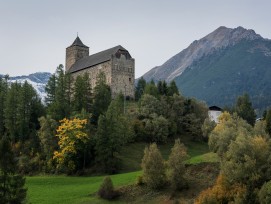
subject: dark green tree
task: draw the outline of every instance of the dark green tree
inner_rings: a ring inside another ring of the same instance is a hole
[[[153,80],[149,83],[147,84],[146,85],[144,90],[144,94],[148,94],[153,96],[157,98],[159,97],[159,94],[158,89],[155,84]]]
[[[168,90],[167,95],[169,96],[173,96],[175,94],[179,95],[179,91],[177,86],[174,80],[172,81],[171,81],[168,87]]]
[[[144,90],[146,85],[146,81],[142,76],[138,81],[135,92],[135,99],[138,100],[140,99],[144,92]]]
[[[157,84],[157,87],[159,95],[165,95],[165,97],[168,93],[168,87],[166,82],[164,79],[163,81],[159,80]]]
[[[111,101],[111,92],[110,88],[106,83],[106,78],[104,73],[102,71],[98,76],[96,85],[94,89],[94,95],[92,117],[92,123],[96,125],[97,125],[99,117],[101,114],[105,114],[109,105]]]
[[[83,76],[79,75],[76,79],[74,85],[73,105],[73,110],[77,112],[81,112],[82,109],[87,110],[85,111],[90,112],[91,106],[91,87],[89,81],[89,77],[87,73],[86,72]]]
[[[0,204],[8,204],[6,203],[14,204],[12,203],[17,204],[23,203],[26,197],[27,188],[24,188],[25,182],[25,178],[22,176],[16,173],[17,167],[18,169],[17,164],[12,151],[11,146],[9,142],[6,137],[3,137],[1,141],[0,142]]]
[[[7,93],[5,103],[4,115],[5,121],[5,127],[7,131],[6,131],[10,138],[13,143],[17,141],[15,140],[18,140],[19,130],[17,126],[18,124],[18,114],[19,102],[20,104],[19,98],[21,86],[16,82],[11,84],[10,88]]]
[[[266,131],[269,135],[271,138],[271,109],[269,109],[268,111],[267,109],[266,118],[265,116],[266,126]]]
[[[238,97],[235,108],[235,110],[240,117],[247,121],[250,125],[254,126],[256,118],[256,115],[251,102],[248,94],[245,93],[244,95]]]
[[[0,135],[4,135],[5,129],[4,116],[5,102],[8,90],[8,86],[7,79],[8,81],[8,76],[4,77],[6,78],[0,78]]]
[[[131,124],[128,119],[123,113],[122,99],[119,100],[115,99],[111,103],[107,111],[105,116],[100,114],[96,136],[96,160],[97,164],[101,167],[103,171],[110,173],[116,172],[118,168],[118,161],[117,156],[122,146],[128,142],[133,136],[133,132]]]

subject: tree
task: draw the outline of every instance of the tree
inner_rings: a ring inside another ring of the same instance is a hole
[[[157,84],[157,87],[159,95],[162,95],[167,96],[168,94],[168,89],[167,84],[164,79],[162,82],[160,79]]]
[[[146,139],[151,142],[155,142],[160,143],[166,142],[167,139],[169,134],[169,124],[167,120],[162,116],[158,116],[155,114],[151,114],[149,118],[144,119],[143,121],[145,124],[145,132],[147,136],[147,138]]]
[[[150,83],[146,84],[144,91],[144,94],[148,94],[153,96],[157,98],[159,97],[159,93],[157,87],[156,87],[154,82],[153,79]]]
[[[146,84],[146,80],[142,77],[138,80],[135,92],[135,100],[136,100],[138,101],[141,97],[143,95]]]
[[[55,151],[54,154],[53,159],[55,159],[57,163],[57,168],[64,171],[69,173],[73,172],[83,166],[84,168],[84,165],[80,164],[80,159],[78,158],[84,158],[85,161],[85,151],[86,145],[89,140],[89,136],[86,134],[85,127],[87,123],[87,119],[81,119],[75,118],[70,120],[65,118],[59,122],[61,122],[61,123],[57,130],[57,135],[56,135],[59,139],[58,146],[59,144],[59,151]]]
[[[204,122],[201,128],[204,140],[207,141],[208,141],[209,136],[212,131],[215,127],[216,126],[216,122],[212,120],[211,120],[208,118],[207,117],[204,121]]]
[[[143,181],[150,187],[154,189],[159,189],[163,187],[166,181],[165,168],[164,160],[163,160],[162,156],[155,143],[152,143],[150,146],[145,148],[144,152],[144,156],[142,160],[141,166],[143,171]]]
[[[271,109],[269,109],[266,114],[265,120],[266,122],[266,131],[269,135],[271,138]]]
[[[169,156],[168,164],[169,172],[169,179],[170,183],[174,190],[179,190],[186,186],[186,182],[183,176],[185,172],[185,161],[188,157],[186,148],[185,147],[180,141],[179,139],[174,141],[176,142],[175,143],[173,147]]]
[[[173,96],[174,94],[179,95],[179,91],[177,86],[174,80],[172,82],[171,80],[169,87],[168,86],[168,91],[167,95],[169,96]]]
[[[79,112],[83,109],[87,111],[89,114],[91,107],[91,88],[89,80],[89,77],[87,73],[86,72],[83,76],[79,75],[76,79],[74,84],[74,88],[73,105],[73,110]]]
[[[108,173],[113,173],[117,171],[118,165],[118,161],[117,156],[122,146],[128,142],[133,136],[133,132],[131,124],[128,119],[124,114],[123,116],[123,111],[122,98],[117,98],[111,102],[109,107],[105,115],[100,115],[98,123],[98,127],[97,132],[95,137],[96,139],[96,144],[95,148],[96,152],[96,163],[100,166],[102,170]]]
[[[237,136],[240,134],[250,136],[252,135],[253,131],[252,127],[244,121],[244,120],[237,116],[237,114],[231,115],[227,112],[225,112],[221,114],[219,118],[219,122],[211,133],[209,137],[209,141],[208,141],[210,149],[216,153],[222,158],[224,154],[228,151],[229,146],[231,142],[236,140]]]
[[[55,138],[57,126],[57,122],[48,115],[47,116],[43,116],[39,118],[40,125],[40,129],[38,130],[38,134],[40,141],[42,152],[46,158],[46,161],[49,161],[53,156],[54,151],[56,151],[58,146],[58,141],[56,136]]]
[[[269,181],[263,185],[260,190],[258,194],[259,198],[259,200],[260,204],[267,204],[271,203],[271,181]]]
[[[0,202],[1,204],[12,203],[21,203],[25,200],[26,196],[27,189],[25,187],[24,189],[25,179],[24,177],[16,173],[17,168],[17,164],[12,151],[11,146],[9,142],[6,137],[3,137],[1,141],[0,142]]]
[[[19,95],[21,86],[16,82],[14,83],[12,83],[6,97],[5,104],[4,114],[5,122],[5,127],[9,136],[11,139],[12,143],[14,143],[18,140],[19,130],[17,126],[18,122],[18,106],[20,102],[18,97]]]
[[[251,125],[254,126],[256,118],[256,115],[254,110],[250,101],[249,95],[247,94],[242,95],[244,96],[239,96],[236,103],[235,109],[238,115],[245,120]]]
[[[8,76],[6,76],[5,79],[1,78],[0,79],[0,135],[4,135],[5,129],[5,125],[4,120],[5,120],[4,116],[5,104],[6,106],[5,102],[8,90],[8,86],[7,79],[8,81]]]
[[[93,109],[92,118],[92,124],[93,122],[96,126],[98,124],[98,120],[100,115],[105,113],[111,101],[111,93],[110,88],[106,83],[106,78],[104,73],[102,71],[98,76],[96,85],[94,89]]]

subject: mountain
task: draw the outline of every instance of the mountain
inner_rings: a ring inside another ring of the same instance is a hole
[[[46,95],[45,91],[45,87],[51,75],[51,73],[45,72],[36,72],[38,73],[34,73],[27,76],[23,75],[24,76],[19,76],[9,77],[9,82],[13,82],[17,81],[19,83],[23,83],[26,81],[34,87],[40,97],[42,97],[41,98],[43,102]],[[4,75],[0,75],[0,77],[4,77]]]
[[[271,105],[271,49],[271,40],[263,38],[252,30],[239,27],[233,29],[222,26],[201,39],[195,41],[188,47],[168,60],[162,65],[152,69],[143,76],[147,81],[154,79],[155,81],[162,80],[170,81],[175,80],[178,87],[183,95],[200,99],[206,101],[208,105],[216,105],[220,106],[231,105],[235,102],[237,96],[241,95],[245,92],[249,94],[253,103],[256,108],[263,108]]]

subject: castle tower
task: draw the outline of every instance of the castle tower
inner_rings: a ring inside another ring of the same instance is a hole
[[[65,68],[66,72],[72,67],[75,62],[82,58],[89,56],[89,47],[83,44],[79,37],[77,35],[77,37],[72,44],[72,45],[66,48],[66,64]]]

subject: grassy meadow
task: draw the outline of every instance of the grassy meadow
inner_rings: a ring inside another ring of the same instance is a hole
[[[57,204],[63,203],[67,204],[98,203],[111,203],[113,202],[100,199],[95,195],[104,177],[105,176],[78,177],[72,176],[34,176],[32,177],[27,177],[26,181],[26,185],[28,189],[28,203],[37,204],[47,204],[52,203]],[[140,167],[141,160],[143,156],[144,148],[149,144],[143,143],[133,143],[123,148],[121,152],[120,158],[122,161],[122,169],[120,174],[112,175],[111,177],[115,187],[119,187],[135,183],[137,176],[141,174]],[[190,157],[187,163],[192,164],[207,162],[216,162],[217,158],[215,154],[209,152],[207,143],[189,142],[184,142],[188,149],[188,153]],[[164,158],[167,159],[170,153],[173,143],[163,144],[158,146]],[[125,201],[116,200],[112,203],[122,203]]]

